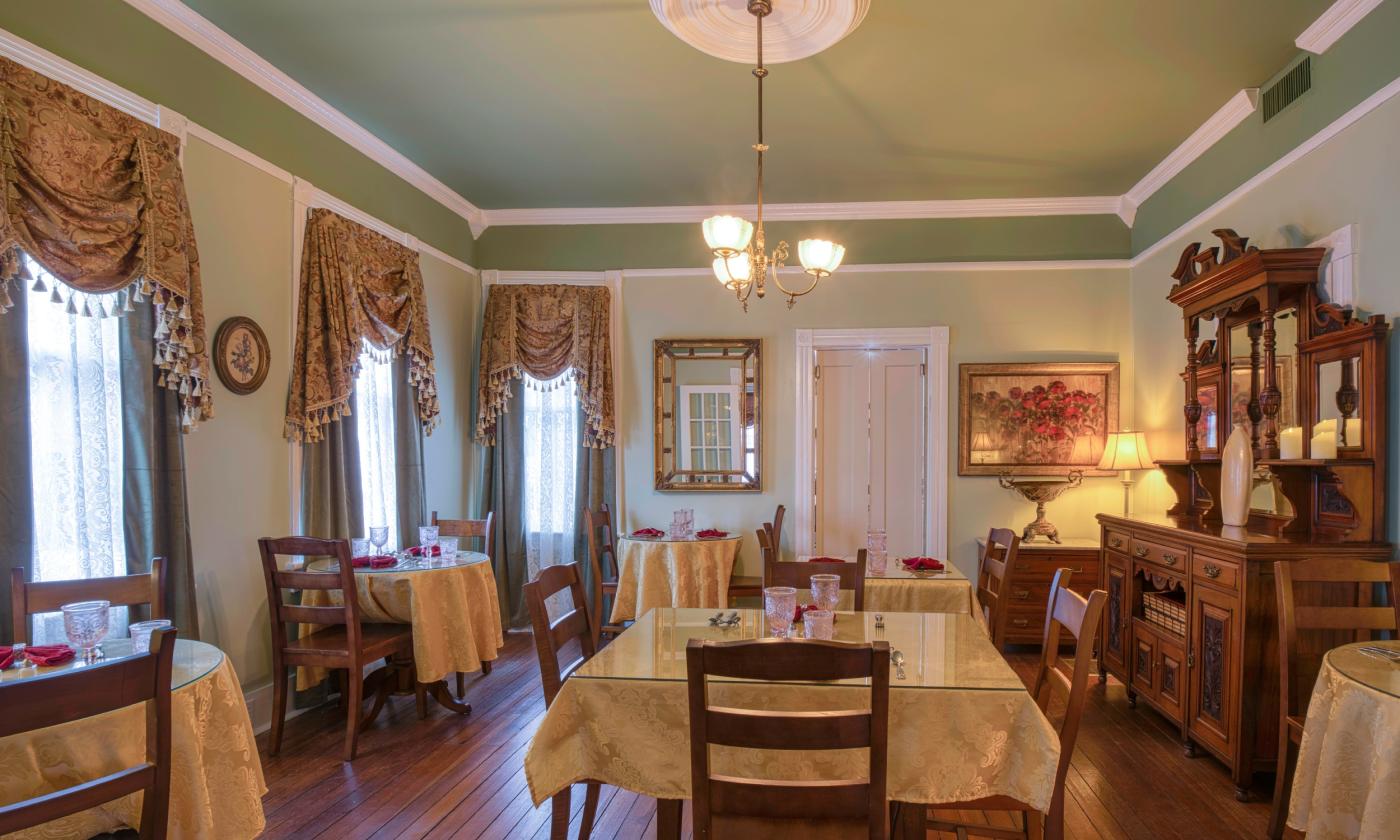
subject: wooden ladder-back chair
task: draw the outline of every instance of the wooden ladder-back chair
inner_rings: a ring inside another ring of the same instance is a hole
[[[610,623],[610,614],[617,594],[619,569],[617,557],[615,525],[608,505],[602,504],[598,513],[585,508],[585,515],[589,546],[589,555],[593,580],[594,603],[597,610],[592,631],[595,649],[600,643],[604,633],[611,638],[622,632],[627,625]]]
[[[584,590],[577,562],[545,567],[536,579],[524,585],[523,590],[531,621],[546,705],[551,705],[567,678],[596,653],[593,625],[589,619]],[[571,790],[567,787],[552,798],[551,837],[555,840],[566,839],[571,809]],[[586,782],[585,804],[581,818],[580,840],[589,837],[596,813],[600,789],[599,782]],[[570,592],[572,603],[571,610],[552,622],[549,617],[545,602],[549,597],[565,590]],[[579,655],[561,668],[559,660],[560,651],[571,640],[578,641]]]
[[[840,578],[840,589],[854,591],[852,610],[859,612],[864,610],[864,599],[867,558],[867,549],[859,549],[854,563],[842,561],[828,562],[801,562],[773,560],[765,563],[764,587],[773,586],[792,586],[801,591],[810,591],[810,577],[816,574],[834,574]],[[776,556],[776,552],[770,546],[764,549],[766,559]],[[760,529],[759,536],[761,546],[768,538]]]
[[[1004,649],[1010,602],[1011,569],[1015,564],[1021,538],[1008,528],[993,528],[989,532],[979,563],[977,583],[977,597],[983,611],[993,644],[999,651]]]
[[[764,527],[768,532],[771,545],[777,557],[781,559],[782,532],[785,515],[785,506],[779,504],[776,509],[773,518],[771,522],[764,523]]]
[[[165,618],[165,557],[154,557],[149,573],[119,576],[55,581],[27,581],[24,569],[16,568],[11,571],[12,629],[14,641],[28,644],[31,640],[31,615],[58,611],[65,604],[90,600],[107,600],[114,606],[149,606],[151,619]]]
[[[1014,800],[1001,796],[936,806],[938,811],[968,810],[1021,812],[1023,816],[1021,829],[997,828],[959,824],[931,816],[926,823],[926,829],[955,832],[959,838],[969,835],[1009,838],[1046,838],[1050,840],[1062,840],[1064,833],[1065,782],[1072,758],[1086,700],[1089,676],[1094,664],[1094,646],[1107,596],[1103,590],[1094,590],[1087,599],[1069,589],[1070,571],[1062,568],[1057,571],[1051,585],[1040,661],[1031,692],[1042,712],[1048,715],[1056,696],[1065,700],[1065,713],[1058,730],[1061,749],[1050,807],[1043,815]],[[1076,641],[1072,673],[1068,678],[1057,667],[1061,637],[1067,631]]]
[[[1322,559],[1274,562],[1274,570],[1279,626],[1279,670],[1280,706],[1278,762],[1268,835],[1275,840],[1282,837],[1308,702],[1322,656],[1328,649],[1351,642],[1373,640],[1379,631],[1395,631],[1400,625],[1400,563],[1326,558]],[[1388,606],[1375,605],[1376,589],[1388,589]],[[1307,638],[1300,639],[1300,631],[1307,631]]]
[[[272,642],[274,689],[269,755],[276,756],[280,750],[286,709],[289,668],[299,666],[346,670],[347,678],[343,681],[347,710],[344,761],[355,759],[359,731],[375,718],[387,698],[390,681],[381,680],[372,711],[361,718],[364,682],[362,676],[365,665],[397,654],[412,659],[413,639],[409,625],[362,623],[360,615],[354,570],[347,541],[300,537],[262,538],[258,540],[267,589]],[[335,557],[339,565],[338,574],[279,569],[278,556]],[[341,591],[341,606],[306,606],[284,603],[283,590]],[[314,625],[318,628],[291,640],[285,628],[288,623]],[[422,684],[416,683],[420,716],[426,710]]]
[[[862,645],[818,640],[772,638],[749,641],[719,642],[690,639],[687,648],[693,823],[695,840],[753,836],[860,837],[882,840],[888,836],[888,805],[886,800],[890,650],[884,640]],[[819,750],[865,748],[869,750],[869,773],[865,778],[789,782],[715,775],[710,766],[710,745],[768,750]],[[870,701],[867,708],[813,712],[778,711],[726,707],[710,702],[710,677],[768,681],[870,679]]]
[[[135,793],[143,793],[139,835],[144,840],[163,840],[167,835],[170,796],[172,663],[177,634],[174,628],[153,632],[150,652],[49,677],[0,684],[0,738],[83,719],[138,704],[148,704],[145,719],[146,761],[56,792],[0,806],[0,836],[75,814]]]
[[[436,510],[431,512],[431,524],[438,527],[440,536],[463,538],[479,538],[481,542],[481,553],[485,554],[494,564],[494,513],[489,511],[484,519],[440,519]],[[458,672],[456,678],[457,696],[459,700],[465,695],[465,674]],[[491,660],[482,660],[482,675],[491,674],[492,664]]]

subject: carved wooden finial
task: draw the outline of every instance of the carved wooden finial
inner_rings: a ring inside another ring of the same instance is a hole
[[[1193,261],[1198,268],[1195,276],[1198,276],[1209,273],[1219,266],[1218,255],[1219,257],[1219,248],[1214,246],[1205,250],[1194,257]]]
[[[1224,247],[1220,260],[1221,264],[1227,263],[1244,255],[1258,250],[1257,247],[1248,246],[1248,237],[1241,237],[1235,230],[1226,228],[1212,230],[1213,235],[1220,239]]]
[[[1190,244],[1183,250],[1176,267],[1171,276],[1180,284],[1186,284],[1195,279],[1196,275],[1194,270],[1193,261],[1200,247],[1200,242]]]

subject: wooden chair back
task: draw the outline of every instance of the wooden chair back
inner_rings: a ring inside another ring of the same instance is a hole
[[[440,536],[463,538],[479,538],[481,542],[481,552],[494,560],[494,512],[487,512],[485,519],[440,519],[436,510],[431,513],[431,524],[438,527]]]
[[[274,650],[282,650],[288,647],[287,623],[298,623],[318,625],[345,625],[345,651],[321,651],[322,655],[344,653],[347,659],[361,648],[361,625],[354,571],[347,540],[292,536],[279,538],[260,538],[258,542],[265,575]],[[283,596],[283,590],[339,590],[342,594],[342,604],[338,606],[306,606],[287,603]],[[338,574],[280,569],[278,556],[333,557],[338,561]]]
[[[993,528],[989,532],[979,563],[977,586],[977,596],[984,613],[993,643],[999,650],[1003,647],[1009,613],[1011,576],[1010,571],[1014,566],[1020,542],[1019,536],[1009,529]]]
[[[763,524],[764,530],[768,532],[769,541],[776,558],[781,556],[782,529],[785,516],[785,506],[779,504],[776,509],[772,521]]]
[[[154,557],[149,573],[119,576],[56,581],[28,581],[24,568],[13,568],[11,573],[12,623],[13,640],[30,644],[31,628],[30,615],[58,611],[62,605],[86,600],[107,600],[114,606],[149,606],[151,619],[165,618],[165,557]]]
[[[171,677],[176,631],[171,628],[153,632],[150,652],[41,679],[22,680],[0,684],[0,738],[86,718],[140,703],[147,704],[144,762],[53,793],[0,806],[0,836],[68,816],[143,791],[140,837],[161,840],[166,837],[169,809],[171,758]]]
[[[524,585],[523,590],[530,617],[540,668],[546,705],[550,705],[567,678],[595,654],[596,650],[578,564],[574,562],[544,568],[536,579]],[[552,622],[549,618],[545,603],[549,597],[566,589],[571,593],[572,609]],[[579,656],[562,666],[559,661],[560,650],[572,639],[577,639],[580,651]]]
[[[811,576],[817,574],[834,574],[840,578],[840,589],[853,591],[853,609],[858,612],[864,610],[864,598],[867,563],[867,549],[859,549],[855,563],[841,561],[831,562],[800,562],[775,560],[776,552],[770,544],[765,545],[767,538],[761,529],[759,535],[761,550],[764,554],[764,587],[775,586],[792,586],[802,591],[809,591]]]
[[[616,582],[618,575],[615,526],[608,505],[603,504],[597,512],[585,508],[585,514],[591,562],[595,581],[602,582]]]
[[[1042,712],[1047,714],[1056,695],[1065,701],[1066,711],[1058,729],[1061,749],[1054,792],[1046,824],[1061,825],[1063,818],[1065,784],[1087,697],[1088,679],[1094,664],[1094,647],[1107,594],[1102,590],[1094,590],[1087,599],[1069,589],[1071,570],[1060,568],[1056,573],[1051,585],[1040,660],[1033,686],[1033,695]],[[1067,677],[1057,668],[1062,634],[1068,632],[1076,641],[1071,677]]]

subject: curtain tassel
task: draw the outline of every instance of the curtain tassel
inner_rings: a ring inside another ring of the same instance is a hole
[[[76,293],[73,293],[68,297],[65,308],[65,313],[75,315],[79,313],[75,303]]]
[[[10,294],[8,281],[0,282],[0,313],[6,312],[14,306],[13,300]]]
[[[135,311],[134,301],[140,299],[137,297],[138,293],[134,288],[124,294],[124,303],[123,310],[126,312],[131,312]]]
[[[42,274],[36,273],[34,285],[32,287],[31,291],[41,293],[48,291],[42,278]]]
[[[59,283],[56,282],[52,287],[51,294],[49,299],[51,303],[58,304],[63,304],[64,300],[60,292]]]

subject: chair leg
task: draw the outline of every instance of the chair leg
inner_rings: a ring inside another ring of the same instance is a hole
[[[1049,816],[1040,812],[1027,810],[1023,814],[1025,833],[1028,840],[1046,840],[1051,833],[1051,820]]]
[[[283,734],[287,702],[288,682],[288,669],[278,661],[274,667],[273,703],[269,744],[269,756],[276,756],[280,750]]]
[[[482,662],[482,672],[483,676],[491,674],[492,668],[492,661],[488,660]]]
[[[461,672],[457,672],[456,677],[457,699],[460,700],[465,696],[465,674]],[[490,672],[486,667],[486,663],[483,663],[483,674]]]
[[[360,724],[360,717],[362,702],[363,680],[360,676],[361,668],[352,663],[347,681],[348,685],[346,719],[346,737],[344,753],[344,761],[349,762],[355,758]]]
[[[551,818],[551,840],[567,840],[571,808],[571,787],[567,786],[551,798],[552,811]]]
[[[590,782],[586,784],[585,802],[582,814],[578,840],[588,840],[591,834],[599,800],[601,783],[595,782]]]
[[[1284,730],[1281,738],[1273,799],[1267,833],[1270,840],[1280,840],[1284,832],[1293,780],[1296,768],[1296,748],[1288,734],[1286,721],[1283,725]]]

